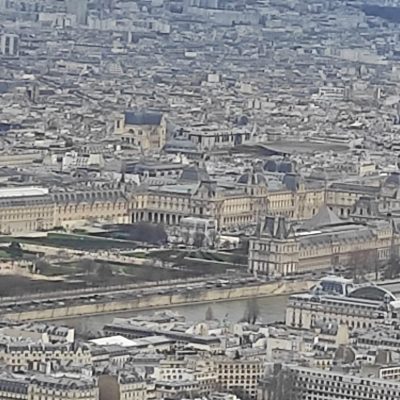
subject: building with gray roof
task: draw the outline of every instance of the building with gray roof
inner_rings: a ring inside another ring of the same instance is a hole
[[[400,243],[400,236],[395,226],[386,220],[370,221],[369,224],[339,219],[335,213],[326,206],[322,206],[318,213],[309,220],[300,225],[290,224],[285,217],[267,217],[264,223],[258,231],[258,236],[251,238],[249,248],[249,271],[258,275],[279,276],[323,270],[327,270],[341,266],[355,269],[355,264],[364,263],[364,268],[376,268],[374,264],[389,258],[393,247],[393,243]]]

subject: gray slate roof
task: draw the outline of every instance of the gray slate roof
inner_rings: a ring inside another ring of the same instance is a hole
[[[181,176],[179,179],[179,183],[186,182],[195,182],[210,181],[210,178],[205,168],[195,165],[191,165],[185,168],[184,168]]]
[[[157,125],[157,126],[161,124],[162,116],[164,116],[160,113],[141,112],[127,111],[129,112],[125,112],[125,124],[130,125]]]
[[[320,208],[318,213],[312,218],[303,224],[302,228],[307,229],[316,229],[322,227],[331,225],[342,224],[343,222],[330,208],[325,205]]]

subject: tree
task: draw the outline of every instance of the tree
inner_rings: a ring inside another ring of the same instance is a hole
[[[193,237],[193,246],[197,248],[199,248],[203,247],[205,239],[205,235],[204,232],[200,231],[195,231]]]
[[[260,313],[258,302],[256,298],[252,298],[247,301],[246,309],[243,316],[242,321],[251,324],[255,324]]]
[[[23,253],[23,250],[20,244],[20,243],[14,241],[9,245],[8,250],[9,254],[15,257],[22,257]]]
[[[350,256],[348,261],[348,265],[351,269],[353,278],[355,282],[359,282],[365,280],[365,275],[372,272],[375,272],[375,276],[378,272],[379,267],[378,260],[378,255],[376,249],[365,249],[352,252]]]
[[[97,271],[98,267],[98,265],[94,260],[90,259],[83,259],[78,261],[77,266],[80,269],[87,275],[91,275],[93,274]]]
[[[238,247],[238,251],[240,254],[247,255],[249,250],[249,240],[246,238],[242,238],[240,242]]]
[[[210,247],[214,249],[219,247],[219,236],[216,231],[217,230],[210,230],[208,236],[209,241],[210,243]]]
[[[390,244],[389,254],[389,258],[384,271],[384,277],[387,278],[391,279],[398,276],[400,273],[400,248],[399,244],[397,244],[396,245],[394,236],[392,236],[391,245]]]
[[[123,226],[123,230],[126,234],[128,239],[137,241],[146,242],[153,244],[166,244],[168,237],[163,225],[141,222],[136,224],[132,225]]]
[[[51,265],[49,262],[42,258],[40,258],[36,260],[34,264],[35,264],[35,269],[37,273],[42,273],[49,270],[50,267],[51,269]]]
[[[246,264],[246,257],[241,254],[235,253],[233,253],[232,256],[232,263],[233,265],[238,267],[243,265]]]
[[[98,279],[102,282],[106,282],[108,280],[113,277],[113,273],[112,269],[109,265],[105,264],[101,264],[97,269],[97,271],[96,271]]]
[[[399,248],[393,244],[392,245],[390,249],[390,254],[389,258],[385,272],[385,278],[387,278],[391,279],[399,275],[400,271],[400,265]]]
[[[211,306],[209,306],[206,311],[205,316],[205,320],[208,321],[214,320],[214,315],[213,310]]]

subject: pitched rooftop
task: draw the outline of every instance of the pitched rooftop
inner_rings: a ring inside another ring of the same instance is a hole
[[[125,112],[125,124],[130,125],[160,125],[162,118],[162,114],[160,113],[141,112],[127,111],[129,112]]]
[[[316,215],[312,218],[304,223],[302,227],[304,229],[315,229],[319,228],[338,224],[342,224],[343,222],[330,208],[325,205],[320,208],[320,209]]]

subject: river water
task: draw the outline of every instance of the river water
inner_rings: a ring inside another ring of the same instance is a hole
[[[214,317],[221,320],[225,318],[230,321],[235,322],[239,321],[243,316],[247,307],[247,300],[235,300],[212,303],[194,304],[174,307],[170,309],[184,316],[190,321],[197,321],[204,320],[207,308],[211,306]],[[128,317],[140,314],[146,314],[153,313],[155,310],[142,310],[138,311],[133,311],[110,314],[104,314],[86,317],[80,317],[50,322],[59,325],[65,325],[75,328],[79,334],[96,333],[102,329],[104,325],[111,322],[116,317]],[[287,296],[276,296],[257,299],[259,310],[259,317],[264,322],[284,321],[284,317],[287,300]]]

